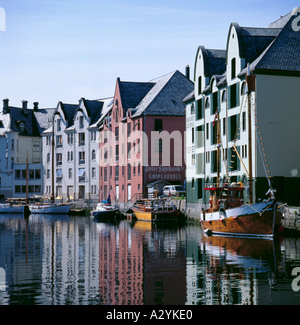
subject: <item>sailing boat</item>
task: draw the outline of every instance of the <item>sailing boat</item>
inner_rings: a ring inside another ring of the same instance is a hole
[[[249,178],[249,204],[244,204],[243,199],[243,193],[245,189],[244,184],[240,183],[226,183],[220,184],[219,161],[217,163],[217,183],[203,189],[210,192],[209,209],[203,210],[200,216],[200,221],[202,228],[206,234],[217,234],[243,236],[266,237],[272,237],[279,228],[282,216],[278,208],[274,193],[268,178],[269,184],[268,199],[262,202],[257,203],[253,203],[252,153],[251,122],[251,103],[250,101],[252,81],[249,72],[247,75],[248,93],[248,124],[249,132],[248,136]],[[216,112],[217,121],[217,156],[219,160],[220,152],[220,137],[218,112]],[[237,150],[234,145],[234,149],[239,157]]]
[[[44,197],[36,197],[36,201],[40,201],[33,204],[33,203],[29,205],[29,209],[32,214],[68,214],[70,210],[71,206],[70,204],[56,203],[55,204],[54,185],[54,160],[55,156],[54,147],[55,144],[54,139],[54,123],[55,115],[53,115],[52,122],[52,146],[51,144],[52,150],[52,196],[50,202],[49,199]]]
[[[92,214],[96,220],[100,220],[98,221],[110,219],[115,217],[119,209],[115,206],[112,206],[111,202],[110,193],[110,169],[108,165],[108,199],[98,203],[96,207],[97,208],[92,211]],[[106,122],[108,126],[108,162],[110,162],[110,128],[111,120],[110,116],[106,116]]]

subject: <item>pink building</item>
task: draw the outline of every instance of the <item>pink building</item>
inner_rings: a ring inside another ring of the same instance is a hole
[[[116,84],[113,104],[110,110],[103,119],[100,131],[100,199],[106,199],[109,193],[113,202],[122,202],[135,201],[138,195],[147,195],[147,185],[157,181],[163,181],[173,184],[183,184],[185,179],[184,145],[185,117],[185,108],[182,100],[193,90],[193,82],[180,72],[176,71],[149,82],[130,82],[122,81],[118,78]]]

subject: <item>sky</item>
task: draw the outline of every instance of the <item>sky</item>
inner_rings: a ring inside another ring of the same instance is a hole
[[[189,65],[193,76],[195,56],[198,46],[203,44],[206,48],[225,49],[229,27],[232,22],[236,22],[241,26],[267,27],[269,23],[288,13],[300,4],[293,0],[212,0],[208,1],[198,0],[85,0],[0,0],[0,29],[3,24],[3,11],[5,15],[5,27],[0,33],[0,99],[9,98],[11,106],[21,106],[22,100],[27,100],[29,108],[37,101],[40,107],[56,107],[59,101],[76,104],[83,97],[90,100],[113,97],[117,77],[124,81],[149,81],[173,71],[178,70],[185,74],[185,67]]]

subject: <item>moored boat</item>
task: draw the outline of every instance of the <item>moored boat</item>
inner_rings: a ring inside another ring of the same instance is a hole
[[[153,199],[141,199],[136,201],[132,208],[133,211],[137,219],[143,221],[155,222],[162,221],[166,222],[171,221],[178,221],[180,217],[181,213],[176,207],[175,205],[169,203],[169,200],[164,198],[155,198]]]
[[[0,214],[26,214],[29,212],[28,207],[27,205],[21,204],[3,203],[1,203],[0,206]]]
[[[111,204],[103,202],[97,204],[96,209],[92,211],[92,215],[98,220],[104,220],[108,219],[113,218],[115,217],[118,211],[118,208],[111,205]]]
[[[71,206],[70,204],[57,204],[53,203],[45,204],[47,203],[42,203],[40,204],[33,204],[29,205],[29,209],[32,214],[68,214],[70,210]]]
[[[200,216],[200,222],[204,231],[209,234],[211,233],[220,234],[241,236],[270,237],[274,235],[278,231],[281,221],[282,216],[278,208],[275,198],[272,196],[267,200],[261,202],[250,204],[243,204],[243,184],[239,183],[231,186],[217,186],[205,188],[205,190],[210,191],[209,209],[203,210]]]

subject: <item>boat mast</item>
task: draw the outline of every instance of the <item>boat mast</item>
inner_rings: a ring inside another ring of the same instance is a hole
[[[26,204],[28,204],[28,175],[29,171],[28,168],[28,152],[27,150],[26,161]]]
[[[54,204],[54,160],[55,156],[54,149],[55,144],[54,139],[54,128],[55,114],[53,114],[52,121],[52,146],[51,144],[52,150],[52,178],[51,176],[52,184],[52,191],[51,200]]]
[[[216,138],[217,146],[217,187],[219,186],[220,172],[220,148],[221,144],[220,139],[220,124],[218,108],[217,109],[217,117],[216,115],[217,121],[216,119],[217,127],[217,140]]]
[[[252,89],[250,72],[249,65],[248,63],[247,70],[246,80],[247,82],[247,91],[248,111],[248,151],[249,171],[249,203],[253,203],[253,185],[252,164],[252,128],[251,107],[251,91]]]

